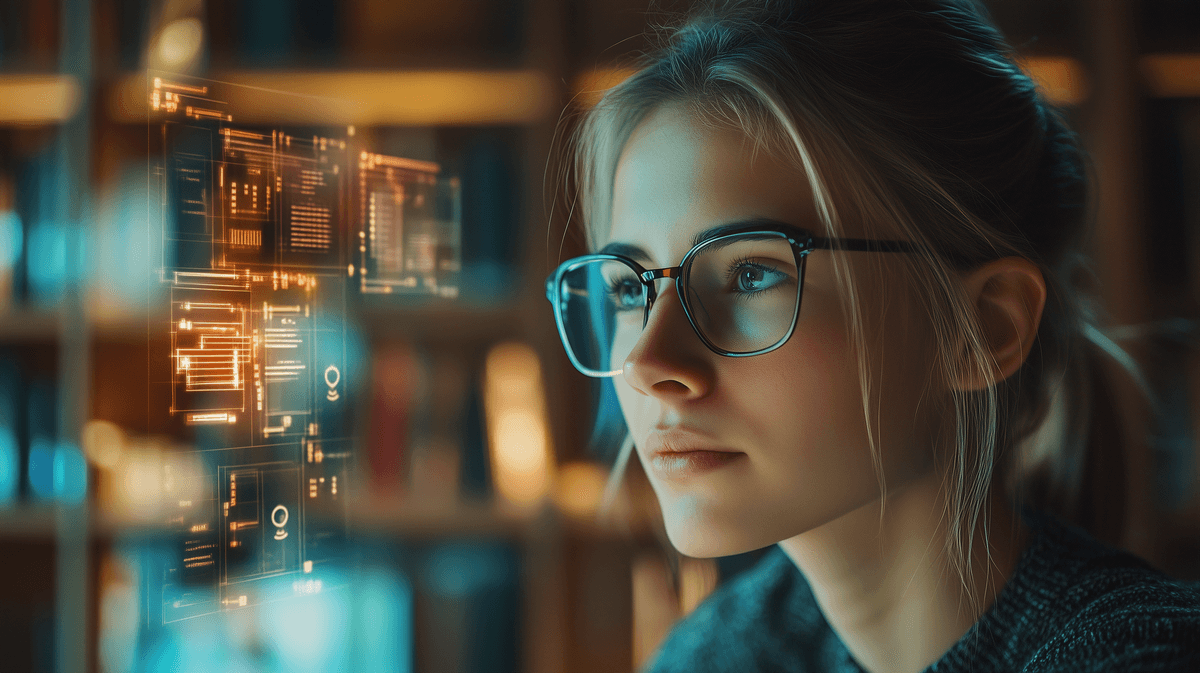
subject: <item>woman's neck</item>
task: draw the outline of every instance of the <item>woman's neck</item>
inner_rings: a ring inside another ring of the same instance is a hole
[[[992,501],[988,542],[991,553],[989,564],[982,532],[976,532],[969,590],[946,556],[945,490],[940,476],[933,471],[889,495],[881,516],[879,501],[868,504],[820,527],[779,543],[806,577],[828,622],[859,664],[871,673],[913,673],[925,669],[957,642],[991,604],[1008,579],[1025,544],[1025,527],[1003,503]]]

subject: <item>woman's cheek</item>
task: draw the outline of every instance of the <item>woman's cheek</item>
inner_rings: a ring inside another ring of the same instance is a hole
[[[786,445],[802,452],[815,450],[814,444],[853,442],[860,435],[863,422],[861,389],[859,381],[858,361],[840,319],[808,321],[797,329],[787,344],[772,353],[743,361],[748,366],[736,377],[753,384],[742,386],[737,397],[737,405],[752,418],[758,435],[770,445]],[[804,462],[819,457],[799,455],[792,458]]]
[[[830,411],[830,405],[840,404],[841,400],[830,394],[848,387],[858,388],[858,363],[840,315],[829,319],[813,319],[800,322],[787,344],[755,363],[759,371],[755,373],[758,380],[772,382],[773,399],[788,402],[793,412],[818,411]]]

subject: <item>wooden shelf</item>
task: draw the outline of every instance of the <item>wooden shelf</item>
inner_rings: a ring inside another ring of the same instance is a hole
[[[557,531],[568,531],[575,535],[592,538],[632,537],[640,540],[650,535],[644,526],[612,526],[570,516],[548,504],[535,509],[521,510],[482,504],[463,503],[450,508],[395,501],[388,503],[361,503],[349,507],[345,524],[351,538],[440,539],[470,537],[493,537],[523,540],[539,538]],[[58,517],[63,513],[54,504],[20,504],[0,509],[0,540],[33,539],[52,540],[58,533]],[[90,537],[103,539],[169,536],[178,532],[175,527],[143,519],[136,519],[92,510],[88,528]]]
[[[5,540],[37,538],[49,538],[55,535],[56,528],[56,512],[52,506],[42,505],[30,505],[26,504],[0,508],[0,538]]]
[[[14,309],[0,312],[0,342],[10,343],[17,342],[38,342],[57,341],[60,335],[60,320],[57,313],[49,310],[25,309]]]
[[[23,539],[39,539],[51,542],[59,532],[59,515],[77,516],[79,511],[61,510],[54,504],[34,504],[26,503],[0,508],[0,540]],[[167,532],[170,528],[149,522],[120,517],[93,511],[89,513],[88,536],[95,538],[108,538],[125,535],[155,535]]]
[[[428,538],[470,536],[522,537],[536,534],[558,517],[550,508],[526,511],[511,510],[486,504],[463,503],[450,507],[433,507],[419,503],[396,501],[387,503],[364,503],[353,505],[349,509],[347,526],[351,535]]]
[[[432,337],[453,342],[473,340],[493,334],[514,331],[517,314],[514,310],[503,308],[469,308],[461,306],[436,306],[388,307],[364,306],[358,313],[363,328],[372,336],[417,338]]]
[[[366,334],[375,337],[395,337],[415,339],[436,339],[443,342],[460,344],[478,341],[521,336],[530,310],[513,304],[482,307],[461,304],[419,305],[398,305],[363,305],[353,312]],[[21,308],[0,312],[0,343],[41,342],[58,342],[62,336],[60,315],[54,310]],[[89,328],[95,338],[145,338],[148,330],[144,316],[132,316],[116,320],[110,319],[89,321]],[[544,318],[549,325],[553,321],[547,306]]]
[[[18,308],[0,312],[0,343],[58,343],[62,336],[62,319],[58,311],[49,309]],[[144,316],[134,315],[117,319],[108,318],[90,321],[88,326],[94,338],[145,339],[147,328]]]

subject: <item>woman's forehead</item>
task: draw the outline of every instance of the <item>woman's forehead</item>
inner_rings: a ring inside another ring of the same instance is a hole
[[[601,244],[620,242],[641,246],[656,261],[675,259],[686,251],[697,233],[727,222],[756,219],[774,219],[804,228],[821,230],[807,176],[793,165],[757,147],[753,139],[737,127],[705,121],[682,103],[660,107],[637,126],[622,150],[615,173],[610,230]]]

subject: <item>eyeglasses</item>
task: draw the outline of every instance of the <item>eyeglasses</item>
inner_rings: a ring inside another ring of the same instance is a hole
[[[570,360],[581,373],[594,377],[616,376],[641,335],[657,295],[655,280],[674,279],[683,310],[697,336],[712,352],[729,357],[745,357],[767,353],[783,345],[794,331],[800,308],[807,255],[818,249],[881,252],[912,252],[917,248],[909,242],[899,241],[816,237],[807,231],[783,225],[755,225],[703,240],[686,254],[678,266],[649,270],[624,255],[603,253],[591,254],[564,261],[546,280],[546,296],[551,303],[559,333]]]

